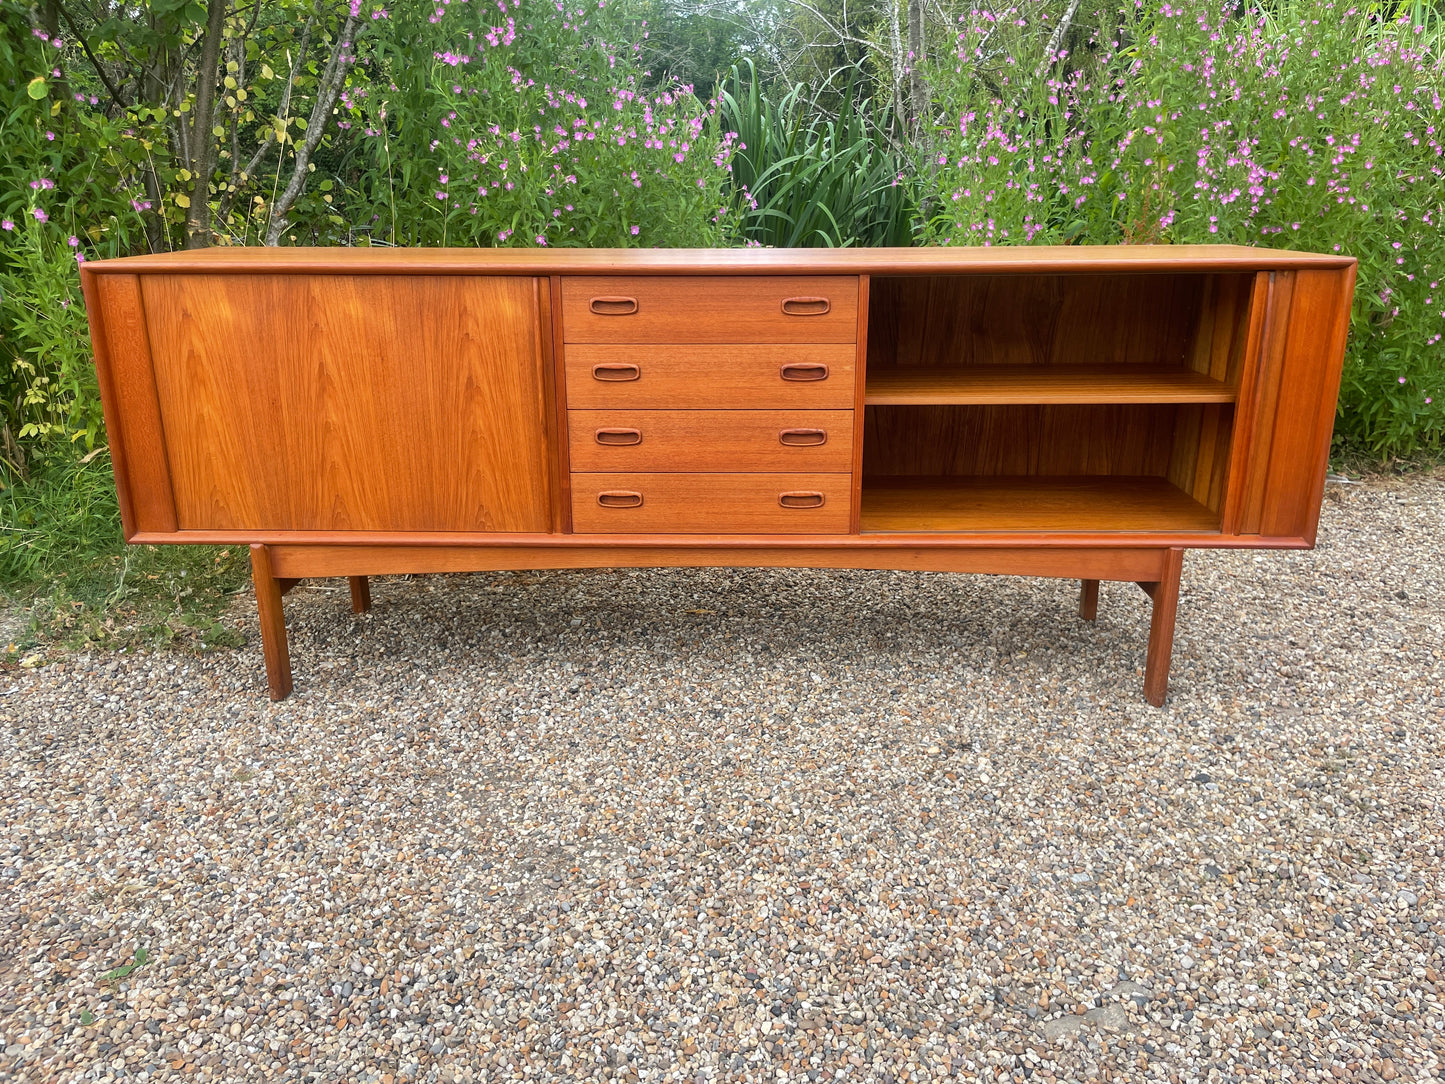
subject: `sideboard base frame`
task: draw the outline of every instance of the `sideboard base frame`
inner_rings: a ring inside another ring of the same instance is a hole
[[[1080,617],[1095,620],[1100,580],[1135,581],[1151,599],[1152,610],[1143,689],[1148,703],[1160,708],[1166,698],[1183,564],[1184,548],[959,548],[881,547],[865,550],[822,547],[741,550],[731,547],[672,547],[613,549],[526,545],[486,547],[457,546],[273,545],[254,543],[250,550],[270,699],[283,700],[293,689],[282,597],[300,580],[344,576],[349,580],[353,613],[363,613],[371,607],[368,576],[566,568],[638,567],[803,567],[833,569],[930,571],[1024,575],[1081,580]]]

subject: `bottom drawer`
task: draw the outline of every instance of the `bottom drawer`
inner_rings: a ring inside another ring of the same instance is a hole
[[[844,474],[589,473],[571,475],[574,533],[599,534],[845,534],[848,530],[852,475]]]

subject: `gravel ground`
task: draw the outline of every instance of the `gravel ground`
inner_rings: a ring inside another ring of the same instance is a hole
[[[714,570],[559,572],[377,580],[373,613],[354,619],[341,581],[288,597],[297,695],[269,704],[249,597],[235,609],[250,646],[201,658],[169,654],[73,656],[36,670],[1,673],[0,1080],[23,1080],[897,1080],[1419,1080],[1441,1075],[1445,794],[1445,471],[1432,476],[1329,488],[1320,547],[1312,553],[1194,553],[1187,558],[1170,705],[1155,711],[1140,696],[1148,603],[1133,584],[1106,584],[1096,626],[1078,621],[1072,582],[923,574]]]

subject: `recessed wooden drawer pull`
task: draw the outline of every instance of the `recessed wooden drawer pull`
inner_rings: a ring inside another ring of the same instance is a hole
[[[827,380],[829,373],[829,368],[827,364],[794,362],[785,364],[780,369],[781,378],[786,381],[799,382],[813,382]]]
[[[635,298],[622,296],[604,296],[592,298],[589,306],[591,313],[608,316],[618,316],[635,314],[638,310],[638,303]]]
[[[640,378],[640,366],[629,363],[609,363],[593,365],[592,374],[595,380],[606,382],[618,382],[635,381]]]
[[[808,316],[824,315],[830,311],[831,305],[829,299],[822,297],[793,297],[782,300],[782,311],[787,315]]]
[[[814,428],[796,428],[779,431],[779,442],[785,446],[798,447],[806,447],[819,446],[825,444],[827,440],[826,430]]]
[[[815,491],[796,491],[779,494],[779,503],[781,507],[793,509],[804,509],[819,508],[823,506],[825,502],[824,493]]]
[[[605,491],[598,494],[598,504],[603,507],[610,508],[634,508],[641,507],[643,503],[643,496],[640,492],[632,491]]]
[[[598,444],[612,446],[621,446],[636,445],[642,443],[642,435],[639,429],[625,428],[598,428],[595,433],[595,439]]]

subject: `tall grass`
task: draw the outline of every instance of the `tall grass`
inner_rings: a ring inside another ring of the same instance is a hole
[[[913,243],[916,209],[905,156],[888,145],[880,130],[887,125],[872,116],[872,102],[859,99],[856,80],[848,81],[838,117],[822,116],[800,83],[775,100],[764,90],[750,61],[744,66],[734,66],[719,95],[718,107],[724,129],[737,133],[732,165],[732,185],[744,240],[750,244],[778,247],[906,246]]]

